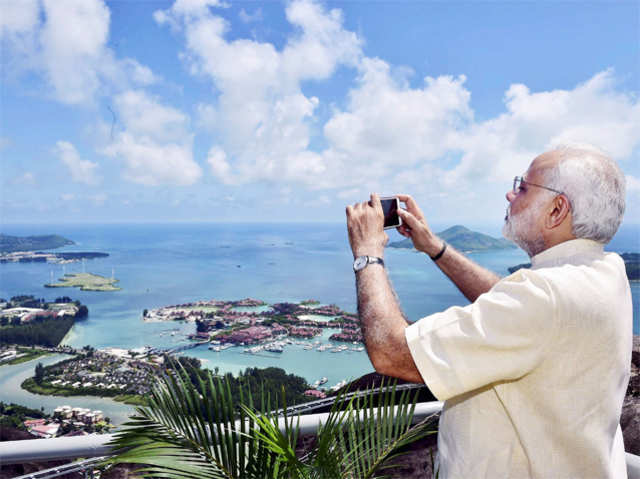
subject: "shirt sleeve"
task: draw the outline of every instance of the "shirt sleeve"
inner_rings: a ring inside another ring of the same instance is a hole
[[[452,307],[442,312],[425,317],[406,328],[405,335],[414,361],[424,381],[438,399],[442,401],[487,385],[494,382],[520,378],[535,368],[542,359],[555,325],[555,299],[547,280],[540,274],[534,271],[522,269],[497,283],[489,292],[482,295],[472,304],[465,307]]]

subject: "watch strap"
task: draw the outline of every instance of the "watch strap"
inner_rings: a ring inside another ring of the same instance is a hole
[[[372,256],[368,256],[360,256],[355,259],[354,264],[354,272],[360,271],[366,268],[370,264],[381,264],[384,268],[384,262],[382,258]],[[361,267],[360,264],[356,268],[356,263],[361,263],[363,258],[367,261]]]

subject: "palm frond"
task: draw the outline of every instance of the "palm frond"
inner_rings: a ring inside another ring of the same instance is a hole
[[[206,381],[199,379],[198,387],[193,385],[183,369],[176,374],[163,376],[151,391],[148,406],[136,408],[135,414],[124,426],[124,430],[115,434],[112,444],[118,454],[107,462],[114,464],[123,462],[146,465],[143,471],[149,477],[179,477],[210,478],[267,477],[264,472],[275,459],[262,442],[248,432],[253,428],[252,420],[242,409],[234,407],[229,384],[225,380],[215,379],[209,374]],[[248,402],[253,403],[247,392]]]

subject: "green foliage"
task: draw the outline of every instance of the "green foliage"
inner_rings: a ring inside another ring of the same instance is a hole
[[[285,401],[291,405],[307,402],[313,399],[303,395],[309,387],[304,378],[291,374],[280,368],[271,367],[267,368],[248,368],[240,372],[237,377],[227,373],[225,377],[233,399],[239,401],[243,391],[251,393],[255,398],[263,394],[272,397],[278,397],[283,386],[285,390]],[[179,371],[188,376],[194,385],[198,386],[198,378],[205,381],[211,371],[200,369],[200,363],[197,359],[183,356],[176,359],[170,358],[166,359],[167,368]]]
[[[260,408],[255,404],[251,392],[242,389],[239,405],[232,397],[228,379],[215,379],[210,373],[195,386],[182,374],[164,375],[153,388],[148,407],[136,408],[136,412],[116,435],[112,444],[118,454],[106,461],[108,465],[127,463],[143,465],[138,471],[143,477],[252,479],[257,478],[364,478],[383,477],[384,461],[397,456],[401,447],[432,433],[428,419],[412,426],[417,395],[404,392],[398,396],[394,386],[381,388],[350,399],[343,395],[338,396],[325,423],[318,429],[315,444],[300,454],[298,448],[299,418],[288,415],[286,401],[282,400],[283,415],[257,412],[270,410],[270,395],[260,395]]]
[[[58,319],[45,319],[41,321],[17,325],[14,324],[0,328],[0,344],[16,344],[28,346],[37,345],[52,347],[57,346],[67,333],[74,323],[74,318],[69,318],[66,317]]]
[[[0,234],[0,252],[4,253],[18,251],[34,251],[44,249],[52,249],[67,245],[74,244],[74,242],[58,235],[47,235],[22,237]]]
[[[40,410],[32,409],[19,405],[11,403],[5,403],[0,401],[0,427],[10,427],[24,429],[23,421],[27,419],[31,419],[48,418],[48,416]]]
[[[80,305],[77,312],[76,311],[75,318],[78,319],[82,319],[88,317],[88,310],[87,306],[83,305]]]
[[[34,380],[37,384],[41,384],[44,377],[44,368],[42,364],[43,363],[38,362],[35,368],[35,371]]]

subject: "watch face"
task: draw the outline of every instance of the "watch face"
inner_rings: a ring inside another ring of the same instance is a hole
[[[354,262],[354,271],[358,271],[364,268],[367,264],[367,257],[365,256],[359,256]]]

